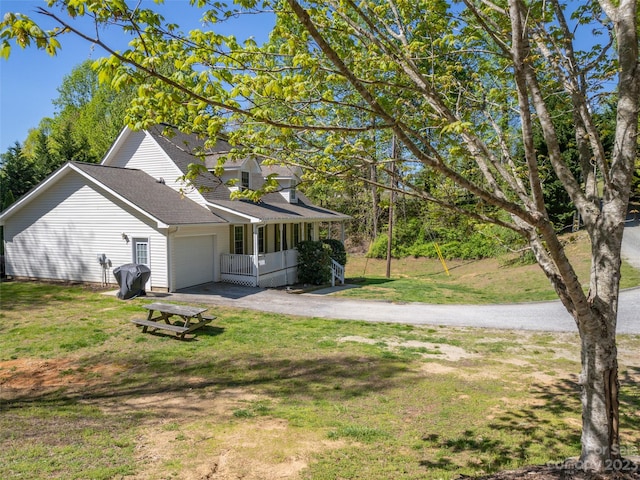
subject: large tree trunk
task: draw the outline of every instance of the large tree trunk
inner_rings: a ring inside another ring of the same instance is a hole
[[[619,457],[618,402],[618,386],[615,329],[607,328],[606,324],[615,323],[615,319],[602,317],[592,323],[602,323],[604,328],[581,328],[582,368],[580,378],[582,409],[582,450],[579,463],[580,468],[587,470],[603,471],[614,466],[613,460]]]
[[[611,154],[610,163],[603,165],[604,190],[602,210],[587,226],[592,242],[592,269],[588,299],[591,309],[590,318],[577,318],[581,338],[582,358],[582,371],[580,377],[582,392],[583,422],[581,462],[584,468],[600,471],[615,466],[612,461],[620,457],[618,423],[619,419],[617,353],[615,340],[620,276],[622,238],[628,203],[632,170],[637,154],[637,143],[640,85],[637,27],[637,5],[635,0],[622,0],[616,10],[611,3],[601,1],[602,6],[613,21],[617,40],[620,71],[619,79],[615,145]]]
[[[576,321],[581,341],[581,371],[579,379],[581,390],[582,416],[582,450],[577,467],[586,470],[603,471],[615,466],[620,453],[619,442],[619,426],[618,375],[616,335],[620,273],[620,254],[626,207],[624,197],[605,204],[596,219],[588,228],[592,244],[592,268],[588,295],[583,295],[579,280],[573,274],[561,244],[552,229],[542,229],[548,249],[534,248],[539,263],[554,285],[562,302]],[[532,239],[533,247],[538,240]],[[550,258],[545,258],[548,252]]]
[[[589,192],[582,191],[563,163],[553,124],[537,81],[536,73],[528,59],[530,48],[528,41],[526,21],[528,14],[519,0],[511,0],[509,4],[512,23],[512,53],[523,122],[523,134],[530,114],[529,98],[534,106],[548,146],[551,163],[582,216],[592,243],[592,266],[588,296],[583,294],[580,284],[555,234],[544,221],[537,225],[547,245],[552,263],[542,249],[534,249],[540,265],[554,284],[562,302],[576,320],[581,340],[581,356],[582,446],[579,467],[586,470],[602,471],[614,467],[619,456],[619,415],[616,329],[621,260],[620,253],[631,181],[631,171],[637,155],[637,142],[640,84],[635,0],[621,0],[618,8],[604,0],[600,3],[615,25],[620,71],[616,124],[615,145],[609,156],[603,155],[602,145],[596,137],[591,138],[588,149],[581,130],[577,129],[577,144],[581,145],[582,165],[589,165],[594,156],[602,179],[602,204]],[[574,91],[574,109],[582,121],[576,121],[578,126],[593,123],[586,108],[587,101]],[[533,194],[539,180],[533,174],[536,170],[529,168]],[[536,153],[530,148],[528,160]],[[537,208],[546,216],[543,206]],[[537,240],[532,237],[532,247]]]
[[[580,377],[583,424],[581,462],[584,469],[601,471],[614,465],[612,461],[620,457],[618,422],[619,418],[617,350],[616,345],[616,333],[621,259],[620,252],[628,198],[624,195],[605,204],[594,225],[589,229],[592,241],[592,263],[591,280],[588,298],[591,312],[587,318],[576,317],[581,339],[581,355],[582,369]]]

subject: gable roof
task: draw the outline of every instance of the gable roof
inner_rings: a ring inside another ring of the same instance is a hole
[[[204,142],[195,135],[187,135],[172,127],[164,126],[158,126],[150,127],[147,131],[164,151],[183,174],[188,173],[189,165],[193,163],[203,163],[203,158],[199,155],[203,152]],[[231,193],[229,189],[219,178],[207,171],[198,177],[198,187],[202,189],[202,194],[205,199],[216,198],[229,199]],[[166,130],[171,130],[171,136],[165,135]],[[226,148],[223,144],[220,149]]]
[[[155,179],[141,170],[110,167],[92,164],[74,162],[72,165],[93,178],[99,183],[111,190],[152,217],[167,225],[181,225],[223,223],[227,222],[206,208],[183,196],[178,192]]]
[[[61,178],[72,171],[81,175],[89,182],[107,191],[156,222],[160,226],[228,223],[223,219],[216,215],[208,209],[185,197],[173,189],[161,183],[146,173],[140,170],[119,168],[79,162],[69,162],[56,171],[40,184],[8,209],[0,214],[0,222],[17,211],[23,206],[37,198],[40,193],[56,183]]]
[[[263,174],[265,178],[269,175],[275,175],[275,178],[288,179],[299,179],[297,174],[294,171],[294,167],[292,167],[285,165],[266,165],[262,164],[261,167]],[[300,168],[295,168],[296,169]]]
[[[210,166],[198,176],[196,183],[203,197],[209,206],[220,211],[236,214],[254,221],[296,220],[303,221],[307,219],[330,221],[336,221],[350,219],[347,215],[316,206],[303,194],[297,193],[298,203],[289,203],[280,193],[273,193],[263,196],[260,202],[253,202],[246,200],[231,200],[231,190],[221,180],[207,169],[216,167],[218,158],[232,148],[224,139],[219,139],[212,149],[204,151],[204,142],[195,135],[187,135],[172,127],[164,125],[152,127],[147,131],[184,174],[188,172],[189,164],[204,161],[202,155],[206,156],[205,166]],[[263,171],[262,178],[266,174],[275,173],[278,177],[293,178],[295,174],[290,167],[273,165],[267,167],[267,171]],[[225,166],[237,167],[245,161],[225,162]],[[172,132],[170,136],[164,134],[168,128]]]

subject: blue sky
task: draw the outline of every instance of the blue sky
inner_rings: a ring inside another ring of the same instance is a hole
[[[17,141],[22,143],[26,139],[29,129],[37,127],[42,118],[54,116],[54,108],[51,101],[58,96],[57,88],[74,67],[88,59],[96,59],[107,55],[99,47],[95,47],[86,41],[66,34],[61,40],[62,48],[56,56],[51,57],[45,52],[32,48],[22,49],[13,45],[9,60],[0,59],[0,154],[4,152]],[[270,16],[250,15],[231,23],[216,26],[216,30],[223,34],[234,34],[237,38],[242,39],[252,36],[260,43],[266,40],[272,25]],[[149,0],[143,0],[143,5],[160,9],[166,19],[181,26],[185,31],[195,28],[203,28],[199,20],[203,12],[190,7],[187,0],[165,0],[165,4],[159,7]],[[52,27],[53,23],[46,17],[35,13],[37,6],[46,6],[45,0],[0,0],[0,14],[4,17],[5,12],[19,12],[33,17],[43,28]],[[127,39],[120,31],[113,29],[101,34],[106,43],[122,48],[126,47]]]

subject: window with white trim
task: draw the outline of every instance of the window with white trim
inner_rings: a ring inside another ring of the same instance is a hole
[[[265,253],[265,228],[266,227],[262,226],[258,228],[258,253]]]
[[[244,254],[244,226],[234,226],[234,254],[240,255]]]
[[[288,229],[289,225],[287,224],[283,224],[282,235],[283,235],[282,242],[283,246],[283,250],[288,250]]]
[[[300,224],[296,223],[297,224],[293,224],[293,248],[297,247],[300,241]]]
[[[280,226],[279,224],[275,224],[274,227],[274,243],[275,247],[273,250],[277,252],[281,250],[281,240],[280,242],[281,237]]]
[[[241,174],[241,186],[242,190],[245,190],[250,189],[250,173],[246,171],[242,171]]]
[[[134,238],[132,242],[133,254],[133,263],[149,266],[149,243],[148,239],[138,238]]]

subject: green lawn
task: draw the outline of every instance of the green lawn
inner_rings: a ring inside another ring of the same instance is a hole
[[[559,461],[578,454],[580,414],[577,394],[578,348],[576,335],[409,326],[290,317],[229,308],[212,308],[218,319],[187,342],[171,336],[143,334],[127,320],[141,315],[146,298],[124,301],[80,288],[29,283],[0,283],[2,299],[0,323],[0,479],[120,479],[215,478],[214,474],[230,478],[349,479],[448,479],[525,465]],[[622,442],[629,452],[640,444],[640,418],[636,413],[640,398],[640,336],[621,336],[619,343],[621,370]]]
[[[353,255],[347,258],[346,277],[358,287],[342,291],[338,295],[359,298],[373,298],[399,302],[419,302],[435,304],[477,304],[510,303],[556,300],[557,296],[549,281],[537,264],[523,265],[513,261],[513,255],[502,258],[471,261],[446,261],[448,275],[439,260],[420,258],[392,259],[391,277],[386,279],[386,261]],[[589,284],[590,260],[590,247],[586,234],[582,232],[565,237],[567,254],[572,261],[578,275],[586,289]],[[621,274],[621,289],[640,286],[640,271],[623,262]]]

